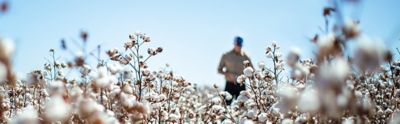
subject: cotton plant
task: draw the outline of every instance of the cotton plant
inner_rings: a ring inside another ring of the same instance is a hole
[[[159,70],[151,70],[147,63],[154,57],[160,55],[163,51],[163,47],[145,48],[153,41],[146,33],[136,32],[129,35],[126,42],[122,44],[122,49],[116,48],[109,49],[104,52],[99,44],[93,51],[88,50],[89,33],[85,31],[80,31],[77,52],[73,50],[66,40],[61,39],[61,47],[63,51],[69,53],[73,58],[65,60],[58,56],[61,51],[54,49],[49,50],[50,56],[44,64],[43,68],[36,69],[27,74],[25,79],[18,79],[12,68],[12,59],[15,48],[10,39],[0,37],[0,123],[30,124],[41,123],[96,123],[107,124],[130,123],[218,123],[229,124],[242,123],[246,124],[259,123],[279,123],[290,124],[319,123],[342,123],[346,124],[367,123],[399,123],[400,88],[400,62],[395,56],[400,54],[393,53],[378,39],[370,38],[360,27],[361,21],[342,18],[343,12],[336,1],[330,1],[334,4],[323,9],[323,14],[325,21],[325,30],[315,35],[310,41],[314,43],[316,47],[313,58],[305,58],[301,54],[301,49],[295,47],[291,48],[285,57],[280,53],[281,47],[277,41],[271,41],[265,51],[265,61],[271,61],[271,66],[262,61],[255,67],[250,66],[250,61],[243,61],[244,73],[236,78],[237,85],[243,85],[247,88],[236,98],[216,85],[209,87],[198,87],[170,69],[168,63]],[[355,42],[355,51],[350,51],[348,47],[349,42]],[[1,3],[1,12],[6,12],[8,6]],[[69,76],[70,71],[77,73],[78,77]],[[232,100],[231,104],[227,105],[226,100]],[[89,61],[95,60],[94,65]]]
[[[62,123],[66,122],[83,123],[172,123],[195,122],[200,120],[196,112],[196,108],[200,106],[202,100],[201,95],[195,86],[180,76],[171,71],[164,70],[156,71],[151,71],[146,64],[150,57],[154,56],[162,52],[162,47],[147,49],[148,58],[143,58],[139,49],[141,45],[149,43],[151,38],[143,33],[138,32],[129,36],[129,41],[124,44],[125,52],[120,54],[114,48],[106,52],[111,61],[87,52],[86,48],[79,47],[80,50],[78,54],[73,53],[65,40],[61,40],[61,46],[63,50],[68,52],[74,56],[73,60],[65,62],[57,58],[55,49],[49,49],[50,57],[44,65],[43,69],[38,69],[28,73],[25,80],[11,80],[13,74],[9,67],[7,67],[4,77],[1,90],[2,94],[0,101],[1,103],[2,122],[17,123],[37,122],[40,123]],[[1,64],[8,64],[11,59],[12,49],[8,42],[1,40]],[[88,39],[88,32],[81,32],[80,36],[82,41],[82,46],[86,46]],[[81,78],[71,78],[63,72],[66,71],[76,71]],[[98,61],[96,66],[92,66],[87,62],[90,54]]]
[[[312,59],[302,59],[298,48],[292,48],[288,54],[286,60],[280,60],[281,56],[277,54],[279,47],[276,42],[272,42],[271,46],[267,47],[266,57],[273,60],[273,64],[271,68],[266,68],[264,63],[260,62],[260,71],[245,65],[249,62],[244,62],[245,68],[242,75],[237,78],[237,82],[242,85],[246,85],[246,90],[241,92],[240,96],[231,103],[230,108],[234,110],[234,117],[240,121],[232,123],[246,122],[285,123],[380,123],[397,122],[395,118],[389,119],[388,117],[397,116],[399,101],[398,95],[399,93],[398,87],[399,75],[398,62],[394,60],[394,56],[383,44],[379,44],[379,40],[369,38],[366,34],[362,33],[358,21],[338,21],[345,22],[343,25],[334,23],[331,32],[328,27],[326,31],[317,35],[310,40],[317,46],[315,57]],[[283,80],[278,76],[281,69],[281,62],[288,65],[290,73],[289,80]],[[324,16],[340,16],[340,11],[335,6],[324,9]],[[355,51],[349,51],[346,44],[349,42],[357,42]],[[230,119],[226,119],[222,122],[231,123]]]

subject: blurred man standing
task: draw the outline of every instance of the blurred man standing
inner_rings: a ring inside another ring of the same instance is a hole
[[[239,75],[243,74],[243,72],[244,66],[243,61],[247,60],[250,62],[250,66],[252,66],[250,59],[241,49],[243,45],[243,40],[241,37],[237,36],[234,40],[234,48],[231,50],[223,54],[220,61],[218,68],[218,73],[225,75],[226,82],[225,91],[229,92],[233,97],[234,98],[235,98],[239,95],[242,90],[245,90],[245,85],[240,86],[240,84],[238,84],[236,80]],[[232,101],[233,100],[227,100],[227,104],[229,105]]]

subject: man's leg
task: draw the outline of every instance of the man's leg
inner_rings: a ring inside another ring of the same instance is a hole
[[[234,95],[235,91],[235,88],[236,90],[234,82],[230,82],[228,81],[226,82],[225,91],[226,91],[232,95],[232,99],[230,100],[226,100],[226,104],[229,105],[231,104],[232,100],[233,98],[234,100],[235,95],[234,97],[235,93]]]
[[[234,99],[235,98],[236,99],[240,94],[241,91],[245,90],[245,85],[235,84],[234,87],[234,91],[235,92],[231,93]]]
[[[239,95],[241,91],[246,90],[246,86],[244,84],[242,85],[236,85],[239,87],[239,91],[238,95]]]

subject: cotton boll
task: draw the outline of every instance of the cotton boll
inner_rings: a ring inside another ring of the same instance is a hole
[[[379,82],[379,87],[383,89],[387,87],[388,83],[386,82],[381,82],[380,84]]]
[[[215,104],[219,104],[221,101],[219,97],[214,97],[211,99],[211,103]]]
[[[251,67],[247,67],[243,70],[243,74],[248,77],[252,77],[254,72],[253,68]]]
[[[158,102],[159,100],[160,102],[166,100],[167,98],[164,94],[160,94],[158,98]]]
[[[176,93],[172,95],[174,96],[172,97],[179,99],[183,97],[180,97],[180,94]]]
[[[82,94],[83,92],[81,88],[79,86],[75,85],[76,86],[73,86],[71,90],[69,92],[71,96],[78,96]]]
[[[227,93],[225,97],[226,100],[231,100],[232,99],[232,95],[228,93]]]
[[[118,49],[116,48],[112,48],[107,51],[107,55],[112,59],[110,60],[117,60],[120,55]]]
[[[120,95],[120,100],[123,106],[127,108],[130,108],[134,106],[135,104],[136,106],[137,100],[136,102],[136,97],[130,94],[122,93]]]
[[[354,92],[357,99],[361,99],[362,97],[362,93],[361,92],[357,90],[357,91]]]
[[[300,98],[297,105],[299,110],[299,111],[306,112],[314,112],[318,110],[320,106],[320,104],[318,94],[314,89],[306,89],[300,96]]]
[[[256,103],[252,100],[248,100],[244,102],[244,105],[247,109],[251,109],[255,107],[256,105]]]
[[[87,74],[88,76],[91,71],[91,67],[88,65],[84,64],[82,67],[81,69],[80,67],[80,73],[85,76],[86,76]]]
[[[25,99],[28,101],[32,100],[33,96],[32,98],[32,94],[28,93],[25,94]]]
[[[318,40],[317,43],[317,44],[319,47],[319,49],[324,49],[332,47],[334,44],[335,38],[335,34],[331,33],[330,33],[326,35],[321,36]]]
[[[360,34],[360,30],[359,25],[356,21],[351,20],[347,20],[349,21],[346,21],[344,25],[342,30],[344,34],[347,38],[352,38],[356,37]]]
[[[246,116],[251,119],[256,119],[257,117],[257,115],[259,111],[255,108],[252,108],[254,109],[249,109],[251,110],[247,111]]]
[[[138,102],[134,105],[137,107],[135,107],[137,111],[147,117],[151,112],[151,108],[149,103],[147,102]]]
[[[109,78],[109,84],[107,85],[106,86],[107,89],[110,90],[114,87],[112,86],[116,86],[112,84],[117,84],[118,83],[118,79],[115,75],[111,75]]]
[[[347,80],[346,83],[346,85],[349,90],[353,90],[354,88],[354,82],[350,80]]]
[[[104,112],[100,112],[95,114],[89,118],[89,123],[107,124],[119,124],[119,121],[115,118],[111,116]]]
[[[134,78],[134,74],[132,70],[126,69],[124,69],[123,72],[123,79],[126,81],[130,81]]]
[[[251,119],[243,118],[245,119],[241,120],[241,124],[254,124],[254,121],[250,120]]]
[[[106,67],[102,66],[101,66],[97,68],[97,75],[95,76],[99,77],[103,77],[108,75],[108,69]]]
[[[50,120],[52,122],[65,120],[70,114],[71,112],[71,105],[70,105],[64,101],[64,99],[60,96],[53,96],[50,101],[47,102],[45,108],[45,115],[46,119]]]
[[[258,117],[258,121],[261,122],[266,122],[268,118],[267,117],[267,113],[263,112],[259,114]]]
[[[338,96],[337,95],[337,99],[336,102],[337,100],[337,105],[341,107],[344,107],[348,105],[348,100],[347,96],[346,96],[342,94]]]
[[[111,116],[115,116],[115,114],[112,110],[108,110],[107,108],[106,113],[107,115]]]
[[[239,84],[243,84],[245,82],[246,78],[246,76],[245,75],[241,75],[237,77],[237,81]]]
[[[143,69],[141,73],[142,73],[143,76],[149,76],[151,73],[149,69]]]
[[[34,107],[29,105],[29,106],[26,107],[22,109],[22,111],[17,113],[16,119],[15,117],[11,122],[11,124],[36,124],[40,123],[38,121],[38,115],[37,110],[34,109]]]
[[[113,63],[109,63],[107,66],[108,70],[112,73],[115,74],[120,72],[124,69],[123,68],[120,64]]]
[[[85,118],[89,117],[93,115],[93,113],[100,111],[103,111],[104,110],[104,106],[103,106],[99,104],[95,101],[92,99],[86,99],[82,100],[79,104],[79,115],[83,117],[84,118]]]
[[[228,92],[224,91],[222,91],[218,94],[223,97],[227,100],[228,100],[232,99],[232,95]]]
[[[36,70],[31,71],[33,72],[28,73],[26,79],[27,77],[26,85],[32,86],[30,85],[42,86],[46,84],[48,82],[45,80],[45,76],[49,74],[45,73],[48,71]]]
[[[317,86],[323,89],[329,88],[330,89],[341,89],[345,83],[346,80],[351,73],[350,68],[347,61],[342,58],[336,58],[328,62],[325,61],[319,68],[318,73],[316,76],[316,82]]]
[[[295,121],[295,124],[302,124],[307,123],[307,115],[306,114],[302,114],[298,116]]]
[[[179,120],[180,116],[176,114],[172,113],[170,114],[169,115],[169,121],[176,122]]]
[[[261,60],[258,64],[258,66],[261,70],[262,69],[265,67],[265,63],[262,61]]]
[[[48,90],[44,89],[43,89],[39,91],[43,94],[42,95],[47,97],[48,96],[49,96]]]
[[[383,58],[387,52],[387,50],[385,46],[378,40],[374,40],[370,38],[366,37],[361,37],[357,39],[358,44],[356,50],[354,54],[354,62],[355,64],[358,68],[359,69],[364,72],[374,71],[378,69],[383,60]]]
[[[105,95],[101,96],[101,97],[104,101],[108,101],[108,97]]]
[[[385,111],[385,114],[392,114],[393,112],[393,110],[389,108],[388,107]]]
[[[118,96],[121,91],[120,87],[116,86],[114,87],[113,87],[112,91],[111,89],[110,97],[114,98],[115,96],[116,98],[117,94]]]
[[[288,99],[292,99],[296,98],[297,94],[297,92],[298,92],[296,88],[290,85],[286,84],[285,85],[281,85],[278,89],[276,93],[276,94],[282,98]]]
[[[99,66],[97,75],[92,78],[94,79],[92,83],[93,83],[96,88],[108,88],[113,84],[114,84],[118,81],[116,77],[114,75],[110,75],[108,72],[106,67],[100,67]]]
[[[222,121],[222,124],[235,124],[229,119],[224,119],[224,121]]]
[[[294,124],[294,121],[291,119],[285,118],[287,119],[283,119],[281,123],[282,124]]]
[[[297,69],[293,70],[291,72],[291,78],[294,79],[298,79],[296,80],[302,79],[300,78],[304,76],[303,75],[301,71]]]
[[[310,69],[307,67],[301,64],[297,63],[298,64],[295,64],[292,71],[291,72],[291,77],[294,79],[300,80],[303,79],[310,74]]]
[[[10,58],[12,54],[13,54],[15,50],[15,46],[13,41],[11,39],[5,38],[0,38],[0,58]]]
[[[128,84],[124,84],[122,87],[122,91],[128,94],[132,94],[133,92],[133,91],[132,87]]]
[[[158,97],[158,94],[152,91],[153,92],[146,93],[146,95],[141,98],[143,98],[149,101],[154,102],[152,101],[157,101]]]
[[[223,114],[225,110],[224,107],[223,107],[219,105],[214,105],[214,107],[213,105],[211,109],[214,114],[221,115]]]
[[[48,93],[50,93],[50,95],[61,95],[63,94],[65,89],[64,86],[64,82],[57,80],[55,81],[53,81],[48,84]]]
[[[354,118],[352,117],[348,117],[347,119],[346,117],[342,123],[343,124],[354,124],[355,122],[354,123]]]
[[[274,47],[278,46],[277,45],[277,41],[274,40],[274,42],[273,40],[271,45]]]
[[[297,62],[299,61],[300,57],[300,49],[296,47],[293,47],[290,51],[287,57],[286,61],[289,66],[294,67]]]
[[[200,107],[196,109],[197,112],[202,113],[206,112],[206,107],[208,106],[202,105],[204,106],[200,106]]]
[[[343,80],[347,77],[350,72],[350,68],[347,61],[342,58],[337,58],[328,63],[324,63],[320,68],[320,74],[324,79],[337,80]]]
[[[237,101],[242,101],[243,102],[248,100],[249,99],[250,99],[249,95],[250,96],[248,92],[246,91],[242,91],[238,97],[237,96]]]
[[[305,84],[298,83],[300,84],[298,84],[295,86],[297,90],[298,89],[300,91],[305,91],[303,90],[307,87],[306,86]]]
[[[332,33],[329,33],[325,35],[319,35],[312,41],[315,41],[318,47],[318,50],[316,58],[316,62],[319,63],[324,62],[326,57],[333,56],[340,56],[343,51],[343,45],[341,40],[340,39],[340,34],[338,37],[336,34]]]
[[[156,109],[161,109],[162,105],[162,103],[158,102],[157,103],[153,103],[151,106],[151,108]]]

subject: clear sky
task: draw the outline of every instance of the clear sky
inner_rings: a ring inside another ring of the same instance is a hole
[[[85,30],[89,32],[89,50],[100,44],[106,48],[118,47],[122,48],[123,42],[127,40],[128,34],[137,31],[142,31],[152,37],[152,42],[148,47],[163,46],[164,52],[150,61],[149,65],[154,69],[158,69],[166,63],[170,64],[176,72],[184,76],[189,81],[203,85],[217,84],[223,86],[224,80],[222,75],[217,74],[217,66],[221,55],[232,48],[233,37],[240,34],[244,39],[244,50],[251,56],[254,65],[260,61],[267,61],[264,52],[266,46],[270,44],[272,40],[276,40],[282,47],[283,55],[294,45],[302,49],[302,55],[311,56],[314,46],[306,39],[316,33],[321,32],[320,27],[324,25],[322,10],[328,0],[256,0],[252,1],[244,0],[190,0],[148,0],[144,1],[128,0],[115,1],[97,0],[11,0],[10,12],[0,16],[0,36],[12,38],[17,42],[17,53],[14,62],[19,75],[23,75],[33,69],[41,68],[47,56],[49,48],[55,48],[59,55],[69,55],[59,51],[59,40],[64,37],[72,47],[71,39],[78,40],[80,30]],[[386,44],[392,47],[399,47],[400,17],[400,0],[369,0],[363,2],[355,15],[360,18],[363,32],[372,36],[382,38]]]

